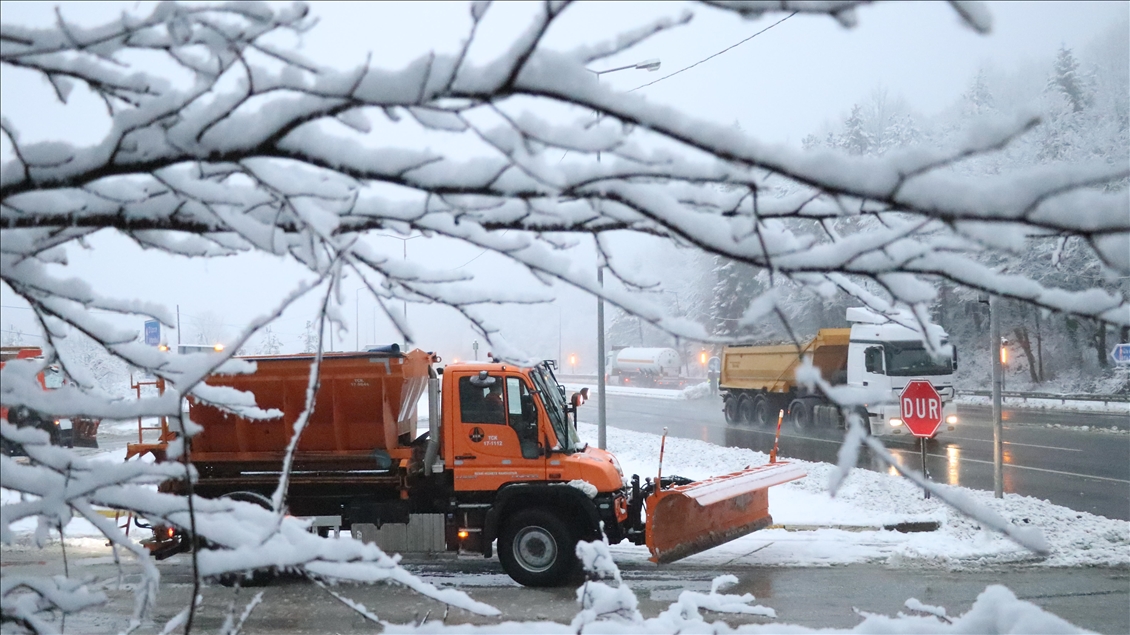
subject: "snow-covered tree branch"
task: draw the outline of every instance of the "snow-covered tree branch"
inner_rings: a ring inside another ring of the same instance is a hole
[[[79,381],[46,397],[33,382],[44,362],[13,362],[3,370],[2,403],[56,415],[181,418],[181,398],[189,394],[246,413],[255,405],[201,384],[212,371],[252,372],[248,364],[227,359],[300,298],[321,293],[327,330],[343,324],[341,279],[355,273],[407,340],[412,329],[393,301],[448,305],[460,313],[507,359],[526,359],[483,314],[483,305],[542,303],[551,295],[500,284],[484,292],[470,287],[467,273],[429,269],[378,249],[364,239],[377,231],[444,237],[499,254],[517,271],[593,293],[675,337],[722,342],[729,338],[648,300],[601,239],[615,232],[646,234],[731,260],[824,294],[842,290],[880,313],[911,307],[919,317],[936,297],[937,280],[1112,325],[1130,326],[1130,299],[1123,290],[1099,282],[1082,288],[1015,272],[1028,235],[1070,240],[1098,263],[1098,277],[1130,277],[1130,205],[1124,189],[1109,187],[1130,177],[1126,162],[1091,161],[1039,166],[995,178],[965,177],[961,165],[1005,149],[1041,125],[1038,114],[985,115],[956,146],[893,150],[879,157],[781,147],[600,84],[588,66],[690,21],[689,13],[661,20],[597,45],[556,51],[543,42],[570,3],[548,2],[502,53],[487,61],[469,56],[481,23],[492,19],[488,2],[472,5],[472,28],[456,54],[425,54],[401,69],[387,69],[376,59],[329,68],[300,56],[291,40],[316,26],[304,6],[160,4],[151,11],[88,28],[59,17],[53,28],[0,25],[0,65],[42,76],[62,104],[83,90],[102,102],[107,133],[94,143],[27,142],[9,119],[0,120],[4,152],[0,176],[0,280],[29,304],[46,339],[44,353]],[[150,491],[155,483],[185,475],[184,463],[93,465],[48,444],[42,434],[3,423],[3,438],[26,448],[30,464],[3,457],[3,487],[27,494],[29,500],[3,507],[3,541],[12,522],[37,515],[45,532],[80,514],[99,526],[121,548],[138,550],[92,508],[107,505],[195,531],[215,548],[200,552],[200,575],[210,576],[268,565],[297,568],[315,576],[366,581],[391,580],[471,611],[490,614],[491,608],[416,580],[373,546],[329,547],[283,513],[281,487],[272,511],[237,501],[194,499],[194,519],[184,497]],[[299,263],[314,277],[240,333],[224,355],[170,358],[93,310],[153,318],[173,327],[173,312],[146,299],[108,297],[83,280],[59,274],[67,249],[102,231],[114,232],[147,249],[201,260],[257,251]],[[70,331],[95,342],[118,360],[161,377],[171,387],[164,395],[129,402],[105,396],[70,360],[62,343]],[[4,613],[32,630],[45,603],[65,612],[81,610],[97,600],[81,587],[31,582],[4,589]],[[858,2],[708,2],[737,16],[803,13],[798,19],[834,19],[846,27],[856,23]],[[591,268],[579,267],[565,251],[591,236],[623,289],[599,286]],[[956,15],[975,31],[988,32],[989,18],[978,4],[952,2]],[[158,571],[149,565],[134,616],[144,617],[158,588]],[[767,294],[751,306],[744,321],[775,314],[776,298]],[[868,230],[838,234],[830,221],[859,219]],[[390,130],[417,140],[407,147],[383,142]],[[37,601],[7,600],[18,589],[32,589]],[[267,331],[260,347],[278,353],[277,339]],[[176,432],[190,438],[197,428],[186,419]]]

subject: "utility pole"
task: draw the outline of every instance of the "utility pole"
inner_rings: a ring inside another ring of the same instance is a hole
[[[1002,399],[1003,377],[1000,351],[1001,337],[997,295],[989,295],[991,352],[992,358],[992,395],[993,441],[994,491],[996,498],[1003,498],[1003,483],[1002,464],[1003,452],[1002,435],[1003,431],[1002,422]]]
[[[598,448],[606,449],[606,420],[605,343],[604,301],[602,296],[598,296],[597,303],[597,320],[598,324],[597,343],[597,358],[598,428]],[[603,290],[603,267],[598,254],[597,282]]]

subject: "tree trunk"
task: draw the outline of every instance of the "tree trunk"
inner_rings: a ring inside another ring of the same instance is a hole
[[[1024,354],[1027,359],[1030,376],[1033,383],[1038,383],[1037,367],[1035,358],[1032,350],[1031,343],[1027,329],[1023,326],[1019,326],[1014,329],[1013,333]]]
[[[1106,326],[1105,322],[1095,320],[1096,330],[1093,339],[1100,366],[1105,369],[1108,365],[1107,357]]]
[[[1040,310],[1038,308],[1035,313],[1036,327],[1036,350],[1038,366],[1038,381],[1042,383],[1045,379],[1045,375],[1042,356],[1042,338],[1040,314]]]

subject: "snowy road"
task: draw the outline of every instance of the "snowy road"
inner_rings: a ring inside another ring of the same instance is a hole
[[[728,592],[754,594],[756,603],[776,610],[776,620],[756,616],[710,615],[732,624],[753,623],[849,628],[863,620],[856,610],[889,615],[907,612],[902,603],[911,596],[927,604],[945,607],[949,615],[963,614],[988,585],[1004,583],[1018,596],[1079,626],[1103,633],[1130,633],[1130,616],[1125,609],[1130,592],[1130,578],[1125,570],[1096,567],[1069,569],[1010,567],[957,571],[935,568],[905,568],[859,564],[840,567],[793,568],[672,564],[661,567],[640,562],[621,565],[625,583],[635,592],[643,616],[651,618],[674,602],[682,590],[708,591],[713,577],[730,572],[740,580]],[[264,591],[264,600],[250,617],[244,631],[254,633],[374,633],[374,625],[326,593],[301,580],[278,580],[266,587],[236,591],[217,585],[207,585],[194,632],[217,633],[232,599],[238,611],[256,592]],[[455,587],[503,611],[499,618],[482,618],[454,608],[447,615],[447,624],[540,620],[568,623],[577,612],[576,588],[522,589],[502,573],[496,559],[442,557],[434,560],[407,559],[406,569],[437,585]],[[130,587],[137,582],[136,566],[128,563],[119,587],[108,550],[92,542],[67,545],[72,575],[95,576],[110,602],[67,620],[67,633],[113,633],[126,627],[133,600]],[[381,619],[401,624],[444,616],[446,607],[395,585],[339,585],[334,591],[373,610]],[[138,632],[151,633],[185,606],[191,590],[191,561],[186,555],[179,555],[158,564],[162,577],[162,589],[152,622]],[[63,572],[57,542],[44,550],[4,551],[4,574]]]
[[[1091,413],[1012,410],[1004,412],[1004,491],[1046,499],[1069,508],[1118,519],[1130,519],[1130,437],[1126,430],[1129,420],[1126,416]],[[721,410],[721,399],[716,397],[694,400],[659,399],[608,394],[608,425],[628,430],[659,433],[665,425],[673,436],[707,441],[719,445],[769,452],[775,430],[726,425]],[[991,412],[980,406],[958,406],[962,423],[930,449],[928,467],[935,481],[983,490],[993,490]],[[835,462],[843,431],[829,430],[796,431],[786,426],[782,429],[781,455],[812,461]],[[888,436],[884,441],[896,455],[915,468],[921,463],[915,439]],[[597,416],[592,400],[581,411],[581,420],[593,422]],[[865,450],[861,454],[860,466],[881,470]]]

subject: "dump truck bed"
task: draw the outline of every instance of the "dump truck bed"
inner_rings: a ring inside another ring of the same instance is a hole
[[[816,336],[803,347],[799,354],[795,345],[740,346],[726,347],[723,352],[721,374],[719,388],[726,389],[763,390],[783,393],[788,392],[795,387],[795,372],[803,355],[811,355],[815,366],[820,369],[824,379],[834,384],[844,384],[847,377],[841,377],[846,368],[851,328],[821,329]]]

